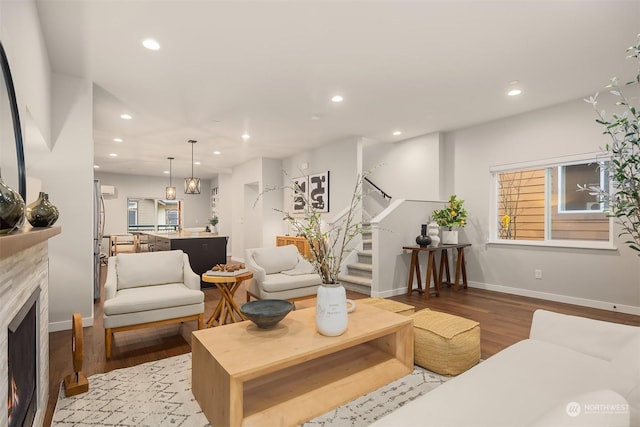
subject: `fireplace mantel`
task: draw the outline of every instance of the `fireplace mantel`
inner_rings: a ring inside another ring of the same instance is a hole
[[[49,266],[48,239],[61,233],[61,226],[48,228],[27,228],[26,230],[8,235],[0,236],[0,293],[2,300],[0,307],[0,360],[6,361],[8,357],[8,325],[27,300],[39,289],[40,293],[37,302],[38,311],[37,318],[38,349],[37,360],[38,365],[37,380],[37,409],[33,426],[42,427],[49,393],[49,383],[48,298]],[[0,426],[6,426],[8,417],[7,403],[8,399],[8,364],[0,362]]]
[[[32,228],[28,230],[18,232],[7,235],[0,236],[0,259],[4,259],[37,244],[45,241],[61,232],[61,228],[59,225],[55,227],[41,228]]]

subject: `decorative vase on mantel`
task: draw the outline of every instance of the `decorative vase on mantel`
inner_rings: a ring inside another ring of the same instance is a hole
[[[421,247],[428,247],[431,243],[431,239],[428,235],[427,228],[427,224],[422,224],[421,227],[421,233],[420,235],[416,237],[416,243]]]
[[[326,336],[338,336],[342,334],[346,331],[348,324],[348,313],[353,311],[356,305],[354,301],[346,298],[346,292],[344,287],[340,284],[323,284],[318,287],[317,294],[316,317],[316,328],[319,333]],[[349,303],[350,307],[346,307]]]
[[[25,218],[25,202],[20,194],[6,185],[0,175],[0,235],[11,233],[12,231],[21,229],[24,224]]]
[[[39,191],[38,199],[27,206],[26,215],[28,222],[34,227],[50,227],[56,222],[59,217],[59,210],[52,204],[51,204],[48,198],[48,194]]]
[[[431,240],[430,247],[435,247],[439,246],[440,242],[439,232],[439,228],[438,224],[434,221],[433,221],[428,224],[427,229],[428,229],[427,233]]]

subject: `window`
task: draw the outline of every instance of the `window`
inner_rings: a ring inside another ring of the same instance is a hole
[[[592,155],[492,168],[491,172],[495,183],[494,208],[491,231],[492,241],[503,242],[519,241],[520,243],[562,246],[591,247],[612,247],[611,219],[607,215],[607,207],[597,189],[609,193],[609,183],[606,167],[608,163],[598,155]]]
[[[133,226],[135,228],[138,224],[138,202],[133,200],[129,200],[128,203],[128,227],[129,231]]]

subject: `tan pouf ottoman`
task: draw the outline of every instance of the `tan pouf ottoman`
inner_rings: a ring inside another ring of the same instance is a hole
[[[480,358],[480,330],[479,323],[465,318],[431,310],[425,309],[410,315],[414,320],[414,363],[434,372],[445,375],[457,375],[467,370],[479,362]]]
[[[383,298],[371,297],[373,298],[368,298],[360,299],[356,300],[356,305],[361,303],[371,305],[381,309],[399,314],[406,315],[413,314],[415,310],[414,306],[391,300]]]

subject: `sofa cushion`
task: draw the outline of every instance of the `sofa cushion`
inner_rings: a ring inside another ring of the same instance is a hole
[[[164,251],[144,253],[126,254],[118,254],[116,261],[116,269],[118,281],[118,289],[125,289],[142,286],[172,283],[182,283],[184,279],[183,267],[184,263],[183,251],[179,250]]]
[[[262,284],[263,289],[267,292],[274,292],[287,291],[296,288],[301,288],[319,285],[323,282],[318,274],[312,274],[292,276],[285,275],[285,274],[278,273],[276,274],[268,274]]]
[[[507,427],[532,424],[562,401],[589,390],[610,389],[610,372],[607,368],[610,363],[598,358],[576,352],[565,347],[542,341],[528,339],[517,343],[505,349],[451,380],[375,422],[373,426],[416,426],[422,421],[434,426]]]
[[[627,401],[619,394],[611,390],[604,389],[583,393],[563,399],[553,408],[533,423],[529,427],[589,427],[612,426],[628,426],[630,421]]]
[[[171,284],[156,285],[152,287],[136,287],[127,289],[119,290],[114,298],[105,301],[104,306],[104,314],[109,315],[113,315],[147,311],[201,303],[205,300],[203,291],[189,289],[181,283],[173,283]]]
[[[293,245],[288,245],[286,246],[263,248],[258,248],[253,250],[253,258],[256,263],[257,264],[264,269],[267,275],[293,269],[298,264],[298,249]]]
[[[563,346],[579,352],[610,361],[617,355],[621,348],[633,338],[638,332],[639,327],[595,320],[577,316],[566,315],[539,309],[535,311],[530,332],[530,338],[548,342]]]
[[[613,359],[611,363],[613,381],[611,388],[622,395],[628,401],[631,418],[631,425],[640,425],[640,331],[636,336],[625,345]]]

